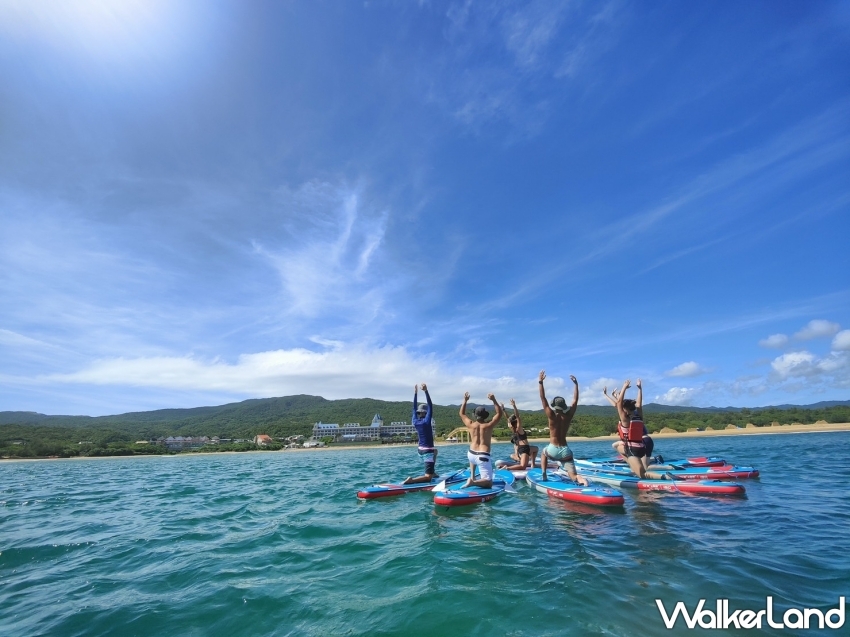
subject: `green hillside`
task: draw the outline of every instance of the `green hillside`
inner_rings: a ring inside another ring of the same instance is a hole
[[[327,400],[319,396],[297,395],[277,398],[255,399],[218,406],[187,409],[169,409],[98,417],[46,415],[30,412],[0,412],[0,456],[17,457],[134,454],[148,452],[162,453],[161,448],[149,448],[134,443],[138,440],[172,436],[204,436],[234,439],[251,439],[259,433],[281,438],[296,434],[309,435],[315,422],[369,424],[376,413],[381,414],[385,422],[411,420],[411,401],[395,402],[368,399]],[[645,408],[646,424],[652,433],[666,426],[681,432],[691,428],[723,428],[730,423],[744,427],[748,422],[761,426],[775,422],[850,422],[850,401],[829,406],[789,406],[748,409],[686,408],[649,404]],[[570,434],[589,437],[609,434],[615,431],[617,416],[611,406],[579,406]],[[461,425],[457,405],[434,405],[438,436],[443,436]],[[524,426],[534,434],[545,435],[546,420],[542,410],[522,412]],[[498,438],[507,439],[510,433],[505,427],[494,431]]]

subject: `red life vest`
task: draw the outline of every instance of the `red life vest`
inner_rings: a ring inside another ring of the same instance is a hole
[[[645,429],[644,422],[636,415],[625,425],[621,422],[618,423],[618,432],[621,440],[632,445],[643,445],[643,437],[645,434]]]
[[[629,421],[627,439],[631,443],[642,443],[645,430],[644,423],[641,419],[634,417]]]

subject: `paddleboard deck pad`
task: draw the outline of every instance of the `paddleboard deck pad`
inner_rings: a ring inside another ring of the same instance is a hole
[[[445,491],[439,491],[434,493],[434,504],[438,506],[454,507],[470,505],[489,501],[498,497],[514,484],[515,478],[511,472],[503,470],[494,471],[493,484],[489,488],[474,486],[464,488],[456,484],[454,486],[450,485]],[[468,479],[469,474],[468,470],[460,474],[464,482]]]
[[[453,473],[442,476],[436,476],[429,482],[417,483],[404,485],[391,483],[379,484],[373,485],[362,489],[357,492],[357,498],[362,499],[374,499],[386,497],[391,497],[404,495],[408,493],[420,491],[429,491],[445,480],[448,485],[466,480],[462,473]]]
[[[732,465],[723,465],[708,467],[692,467],[681,469],[660,470],[650,466],[646,473],[647,477],[651,479],[664,479],[669,475],[679,480],[700,480],[707,479],[730,480],[755,478],[759,477],[759,471],[753,467],[740,467]],[[582,475],[591,476],[598,472],[629,476],[635,475],[627,466],[615,464],[589,464],[583,462],[577,465],[577,471]]]
[[[530,469],[526,474],[525,480],[534,489],[551,497],[573,502],[604,507],[624,507],[624,498],[621,492],[607,486],[597,485],[584,486],[577,484],[564,475],[551,471],[547,472],[547,478],[544,482],[541,469]]]
[[[619,474],[597,472],[592,475],[586,477],[593,482],[599,483],[618,488],[628,488],[646,491],[661,491],[675,493],[702,495],[745,495],[745,487],[739,483],[717,480],[702,480],[640,479],[634,476],[627,476]]]
[[[656,456],[650,459],[650,467],[656,467],[660,469],[673,468],[673,469],[693,467],[704,467],[724,465],[727,463],[725,459],[718,457],[695,457],[671,460],[666,460],[660,456]],[[593,464],[614,464],[627,465],[625,457],[618,455],[616,456],[576,459],[576,465],[586,462]]]

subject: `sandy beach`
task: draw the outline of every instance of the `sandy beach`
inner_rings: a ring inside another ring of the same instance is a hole
[[[662,433],[658,432],[651,434],[654,439],[751,435],[796,434],[850,431],[850,423],[823,423],[810,425],[792,424],[747,428]],[[201,452],[170,454],[142,454],[131,456],[110,456],[59,458],[2,458],[0,462],[75,461],[81,460],[126,458],[165,457],[175,458],[202,455],[273,453],[290,453],[329,452],[351,450],[385,449],[389,447],[413,447],[409,444],[397,445],[344,445],[303,449],[285,449],[278,452],[262,451],[247,451]],[[591,438],[567,436],[568,442],[583,442],[616,439],[616,434]],[[466,442],[449,443],[442,441],[436,441],[438,447],[459,445],[466,446]],[[531,442],[547,444],[548,438],[530,438]],[[494,439],[494,443],[503,443],[509,441]]]
[[[680,432],[658,432],[650,434],[654,438],[676,438],[749,435],[782,434],[834,432],[839,431],[850,431],[850,423],[826,423],[809,425],[799,424],[785,424],[777,426],[767,426],[751,428],[724,429]],[[612,435],[593,438],[568,437],[569,441],[612,439],[617,438],[617,433]]]

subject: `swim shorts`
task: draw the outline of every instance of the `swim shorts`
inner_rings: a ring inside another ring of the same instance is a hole
[[[568,472],[575,473],[575,465],[573,461],[573,453],[569,447],[567,446],[560,447],[550,443],[545,450],[547,457],[552,460],[560,462],[562,468],[567,470]]]
[[[436,452],[435,448],[420,447],[417,451],[420,459],[425,465],[425,475],[433,475],[435,472],[435,464]]]
[[[643,442],[639,443],[631,443],[627,441],[624,441],[624,456],[627,457],[633,456],[637,458],[642,458],[647,455],[648,455],[647,450]]]
[[[653,439],[649,436],[644,436],[643,441],[646,451],[646,456],[651,456],[654,448],[654,443]]]
[[[517,455],[529,454],[530,456],[530,445],[525,444],[527,445],[519,445],[517,448]]]
[[[493,469],[490,457],[490,453],[486,452],[468,450],[467,458],[471,465],[477,466],[480,474],[480,479],[485,480],[493,480]]]

